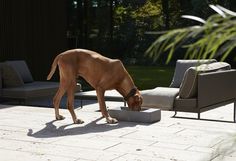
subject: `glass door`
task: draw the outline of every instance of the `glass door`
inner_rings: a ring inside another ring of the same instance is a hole
[[[67,33],[68,41],[68,48],[85,48],[99,52],[103,53],[105,55],[109,56],[111,51],[112,41],[112,27],[113,29],[112,19],[113,1],[111,0],[68,0],[68,29]]]

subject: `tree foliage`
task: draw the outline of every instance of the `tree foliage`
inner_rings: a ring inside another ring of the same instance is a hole
[[[148,46],[146,46],[154,40],[146,39],[145,34],[146,31],[158,30],[163,23],[162,17],[162,13],[160,0],[154,0],[138,1],[140,2],[130,0],[126,0],[118,3],[114,6],[114,10],[113,19],[114,23],[113,38],[113,47],[115,50],[115,52],[119,54],[119,58],[123,59],[129,63],[130,59],[135,60],[134,64],[138,60],[143,61],[143,53]]]
[[[156,31],[162,32],[164,30],[174,29],[183,27],[196,25],[198,23],[181,18],[181,15],[185,14],[189,15],[200,16],[205,19],[210,16],[213,12],[208,6],[208,2],[214,4],[219,3],[223,6],[227,6],[236,11],[236,4],[235,0],[134,0],[93,0],[89,1],[85,0],[67,0],[67,7],[68,11],[67,22],[67,35],[69,39],[68,46],[70,48],[74,47],[87,48],[101,52],[108,56],[121,59],[129,64],[129,59],[135,60],[134,62],[138,64],[150,64],[151,59],[147,58],[143,54],[145,51],[159,35],[153,33]],[[198,36],[185,41],[189,43],[196,39],[205,32],[201,32]],[[165,55],[155,63],[162,63],[166,56]],[[174,58],[180,57],[175,53]]]

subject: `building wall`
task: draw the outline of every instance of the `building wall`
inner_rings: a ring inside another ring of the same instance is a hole
[[[17,60],[22,59],[26,60],[28,65],[35,80],[46,80],[46,77],[50,69],[50,67],[54,57],[59,53],[65,50],[67,45],[66,38],[66,22],[67,24],[66,15],[66,0],[1,0],[0,3],[0,61],[11,60]]]

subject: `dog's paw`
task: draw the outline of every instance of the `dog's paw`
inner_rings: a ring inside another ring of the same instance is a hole
[[[114,118],[110,117],[107,117],[106,119],[107,123],[111,124],[115,124],[118,123],[118,120]]]
[[[76,124],[83,124],[85,122],[83,120],[79,119],[78,119],[73,122]]]
[[[64,120],[65,118],[65,117],[61,115],[57,115],[59,116],[56,116],[56,120]]]

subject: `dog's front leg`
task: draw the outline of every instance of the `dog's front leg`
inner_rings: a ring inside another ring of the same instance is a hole
[[[99,103],[99,107],[103,116],[104,117],[105,117],[107,122],[111,124],[117,123],[118,121],[114,118],[110,117],[109,113],[108,112],[106,107],[105,100],[104,96],[105,92],[104,90],[98,88],[97,90],[96,88],[97,98]]]

